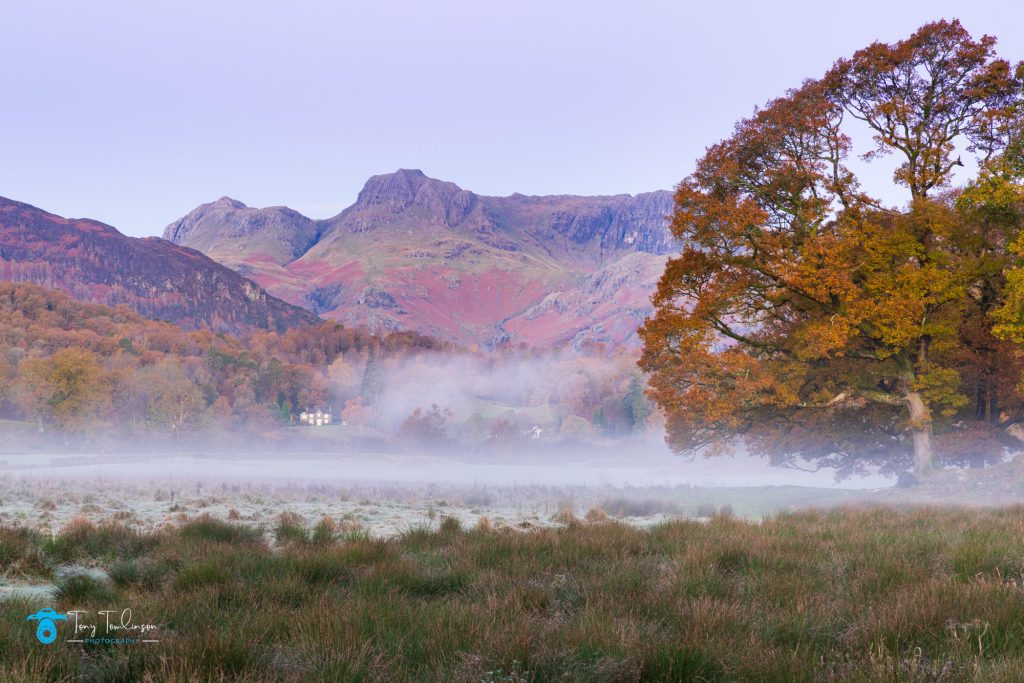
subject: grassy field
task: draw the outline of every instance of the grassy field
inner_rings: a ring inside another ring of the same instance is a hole
[[[722,516],[703,522],[673,522],[645,531],[610,522],[596,510],[584,522],[566,518],[564,528],[520,532],[462,528],[452,519],[384,541],[339,531],[328,521],[309,529],[285,515],[267,530],[204,517],[151,534],[77,521],[53,538],[19,528],[0,528],[0,570],[25,582],[57,582],[54,600],[22,597],[0,601],[0,681],[177,681],[262,680],[501,681],[1024,681],[1024,509],[853,509],[783,514],[758,523]],[[48,605],[61,612],[132,609],[133,624],[155,624],[154,643],[100,645],[67,643],[73,627],[62,622],[57,643],[41,645],[25,615]],[[68,565],[102,568],[109,575],[63,575]]]

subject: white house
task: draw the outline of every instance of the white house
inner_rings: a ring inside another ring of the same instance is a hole
[[[333,416],[329,409],[325,411],[318,408],[314,411],[304,411],[299,414],[299,424],[303,426],[323,426],[333,424]]]

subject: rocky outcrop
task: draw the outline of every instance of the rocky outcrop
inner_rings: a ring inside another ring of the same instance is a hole
[[[252,208],[227,196],[216,201],[202,205],[166,228],[163,238],[179,245],[189,246],[221,261],[235,260],[244,261],[245,257],[255,253],[268,256],[279,265],[295,260],[315,244],[319,236],[319,229],[316,222],[287,207]]]
[[[313,324],[320,320],[312,313],[279,300],[253,282],[197,251],[157,238],[138,239],[125,236],[112,227],[92,220],[63,218],[26,204],[0,198],[0,280],[31,283],[64,291],[80,301],[110,305],[125,305],[150,318],[168,320],[192,329],[210,329],[217,332],[238,333],[257,328],[279,330],[292,326]]]

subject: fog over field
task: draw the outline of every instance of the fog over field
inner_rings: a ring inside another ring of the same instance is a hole
[[[431,524],[443,514],[473,525],[483,517],[516,529],[553,524],[562,510],[581,517],[593,508],[642,526],[670,519],[702,517],[722,510],[755,519],[780,511],[855,502],[893,490],[894,479],[877,474],[837,479],[833,470],[806,471],[769,465],[767,460],[741,452],[713,457],[682,458],[672,453],[653,432],[587,445],[520,441],[514,448],[468,449],[451,445],[445,452],[408,443],[385,451],[289,452],[287,445],[263,443],[248,449],[199,446],[178,450],[132,450],[123,444],[106,452],[63,452],[57,448],[0,454],[0,521],[24,523],[54,533],[78,516],[99,523],[117,519],[147,530],[177,524],[198,514],[237,517],[269,527],[282,512],[294,512],[313,525],[325,516],[354,523],[372,535],[388,537],[420,524]],[[438,389],[437,396],[459,384],[453,377],[450,387]]]
[[[832,470],[811,472],[770,466],[764,459],[743,454],[693,459],[676,457],[665,448],[652,444],[645,446],[606,447],[591,453],[578,448],[559,453],[549,450],[537,455],[521,452],[492,456],[477,454],[460,455],[375,453],[272,455],[174,453],[139,456],[88,454],[11,454],[0,457],[0,475],[10,478],[73,482],[99,481],[134,482],[177,480],[203,482],[216,485],[223,483],[321,484],[332,486],[478,486],[512,488],[519,486],[574,487],[620,487],[688,486],[713,487],[806,486],[849,489],[869,489],[893,485],[893,478],[875,474],[836,482]]]
[[[389,536],[419,524],[432,524],[444,513],[471,525],[486,517],[516,529],[551,524],[564,509],[579,517],[596,508],[633,524],[646,525],[674,518],[692,519],[725,510],[754,520],[781,511],[864,502],[946,502],[976,504],[1017,501],[1015,462],[979,470],[948,469],[926,487],[904,488],[893,474],[869,463],[853,474],[801,460],[783,467],[760,455],[748,454],[738,440],[730,453],[679,457],[665,443],[662,416],[644,395],[645,378],[636,367],[636,351],[589,355],[566,351],[538,353],[442,353],[429,350],[404,357],[339,356],[325,371],[320,393],[336,420],[328,427],[306,427],[280,422],[231,423],[228,430],[216,431],[217,423],[201,423],[189,434],[129,433],[116,424],[72,434],[21,423],[0,446],[1,521],[26,523],[53,533],[80,515],[98,524],[119,518],[146,530],[180,523],[199,514],[245,519],[258,525],[271,525],[282,512],[295,512],[311,526],[324,517],[349,520],[372,535]],[[983,476],[1003,481],[1003,490],[981,497],[962,481]]]
[[[755,519],[775,511],[856,501],[861,495],[891,485],[891,480],[877,475],[836,482],[830,471],[804,472],[769,466],[763,459],[741,455],[691,460],[677,457],[653,441],[634,441],[594,448],[526,448],[496,454],[419,452],[281,453],[168,452],[164,453],[9,453],[0,457],[0,523],[19,523],[54,534],[79,517],[98,524],[117,520],[144,531],[177,525],[198,515],[240,520],[271,528],[281,514],[296,514],[310,527],[327,516],[378,537],[389,537],[415,527],[435,524],[442,516],[455,517],[468,527],[484,522],[521,531],[563,523],[565,514],[581,518],[594,509],[642,527],[671,519],[705,517],[721,510]]]

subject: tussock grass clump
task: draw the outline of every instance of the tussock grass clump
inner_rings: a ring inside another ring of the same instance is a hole
[[[578,523],[517,533],[468,532],[442,517],[436,528],[423,524],[394,539],[347,538],[329,521],[318,523],[307,542],[268,547],[254,529],[201,518],[180,529],[146,535],[138,555],[103,560],[113,582],[70,576],[60,584],[59,607],[130,605],[136,617],[168,629],[159,648],[95,649],[51,648],[43,658],[22,623],[31,606],[24,601],[0,602],[0,680],[131,680],[788,681],[1024,681],[1024,507],[1003,510],[852,509],[786,514],[753,523],[716,512],[709,519],[669,521],[645,531],[620,524]],[[0,535],[14,560],[49,541],[7,528]]]
[[[0,576],[12,578],[48,578],[53,574],[51,565],[42,549],[42,536],[36,531],[23,527],[0,528]]]
[[[570,505],[564,504],[551,516],[551,521],[568,526],[579,524],[579,519]]]
[[[57,561],[64,563],[78,561],[135,557],[154,547],[157,541],[154,536],[143,534],[121,524],[113,522],[97,525],[82,517],[75,517],[60,532],[43,546],[46,553]]]
[[[24,527],[0,528],[0,566],[4,566],[17,560],[31,547],[38,544],[38,533]]]
[[[262,538],[262,529],[254,527],[222,521],[214,518],[207,514],[203,514],[196,518],[183,524],[179,530],[179,534],[183,539],[229,544],[252,544],[259,543]]]
[[[187,591],[212,584],[225,584],[234,579],[234,575],[227,563],[218,558],[211,558],[204,561],[186,566],[177,573],[176,586],[179,591]]]
[[[429,523],[419,523],[417,524],[410,524],[400,531],[398,538],[405,544],[411,547],[420,548],[425,548],[436,544],[437,536]]]
[[[29,550],[38,546],[40,541],[39,533],[24,527],[15,527],[11,528],[0,528],[0,568],[9,566],[22,559]]]
[[[134,560],[121,560],[114,563],[109,570],[109,574],[112,581],[117,586],[122,587],[140,583],[142,579],[142,572],[138,562]]]
[[[291,526],[305,526],[305,519],[299,514],[289,510],[283,510],[278,516],[278,521],[280,525]]]
[[[450,516],[444,516],[441,520],[438,532],[443,535],[451,535],[463,533],[463,528],[461,523],[457,518]]]
[[[325,545],[333,542],[338,538],[339,534],[338,526],[330,516],[324,516],[317,524],[314,528],[311,535],[311,541],[317,545]]]
[[[309,531],[302,525],[280,522],[274,530],[274,538],[278,544],[283,545],[291,543],[298,544],[305,544],[309,543],[311,539]]]
[[[282,570],[298,579],[304,585],[340,584],[348,580],[353,572],[353,567],[361,564],[358,558],[358,553],[353,553],[343,548],[333,546],[314,548],[282,558],[280,566]]]
[[[423,598],[437,598],[461,592],[468,584],[468,574],[462,571],[447,569],[435,569],[425,570],[412,566],[400,566],[384,575],[388,585],[408,595]]]
[[[88,604],[103,605],[112,603],[115,598],[115,593],[107,582],[98,579],[86,574],[73,574],[56,581],[56,598],[66,605],[77,606]]]

